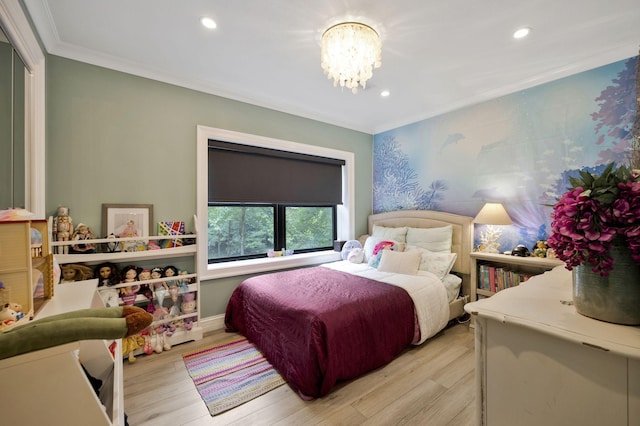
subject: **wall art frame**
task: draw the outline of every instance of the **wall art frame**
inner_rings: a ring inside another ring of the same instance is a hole
[[[117,237],[123,237],[148,236],[152,235],[153,229],[153,204],[102,204],[102,236],[106,237],[113,234]]]

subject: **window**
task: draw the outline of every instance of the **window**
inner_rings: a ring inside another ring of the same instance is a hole
[[[339,259],[339,253],[332,251],[333,240],[353,238],[354,219],[353,215],[354,193],[353,153],[326,148],[206,127],[198,125],[197,152],[197,221],[199,252],[203,254],[198,263],[199,274],[206,279],[308,265]],[[304,161],[303,173],[295,177],[279,174],[283,170],[289,173],[296,167],[281,165],[261,173],[256,166],[245,161],[229,167],[231,158],[239,155],[264,156],[268,150],[278,150],[277,161]],[[294,255],[272,259],[266,257],[266,250],[294,249]],[[210,161],[211,145],[224,153],[223,160],[215,164]],[[338,166],[339,173],[331,177],[318,179],[316,174]],[[235,184],[250,182],[247,193]],[[299,183],[311,176],[311,182]],[[290,194],[297,194],[295,198],[290,198]]]
[[[271,251],[279,251],[286,248],[298,252],[329,250],[336,236],[335,223],[335,207],[342,203],[342,186],[344,160],[233,142],[210,139],[208,143],[208,255],[209,263],[264,257]]]
[[[208,209],[208,263],[265,257],[269,250],[278,251],[287,248],[297,253],[330,250],[336,237],[335,214],[335,206],[290,206],[277,204],[265,205],[239,204],[220,204],[210,203]]]
[[[313,207],[295,206],[283,206],[285,228],[284,226],[285,238],[282,242],[283,246],[301,252],[324,249],[332,249],[334,240],[336,239],[335,226],[335,206],[317,206]]]
[[[210,205],[208,209],[208,263],[223,261],[264,257],[268,250],[274,248],[275,238],[275,206],[245,205]]]

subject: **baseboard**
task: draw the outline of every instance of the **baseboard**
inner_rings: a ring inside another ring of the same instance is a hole
[[[225,327],[224,324],[224,320],[225,314],[217,315],[205,318],[200,318],[199,325],[202,329],[204,334],[224,330]]]

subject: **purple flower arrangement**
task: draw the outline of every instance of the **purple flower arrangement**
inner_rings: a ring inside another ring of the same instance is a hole
[[[572,188],[567,191],[553,207],[551,229],[551,235],[548,240],[548,245],[555,250],[556,257],[565,262],[568,270],[585,263],[593,266],[592,271],[606,277],[614,267],[610,251],[613,245],[620,244],[628,248],[634,261],[640,265],[640,177],[624,166],[614,169],[613,163],[607,166],[599,177],[585,171],[580,171],[580,178],[570,178]]]

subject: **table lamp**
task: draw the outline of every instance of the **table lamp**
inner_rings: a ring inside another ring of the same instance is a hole
[[[500,203],[486,203],[476,216],[473,221],[475,223],[488,225],[485,233],[481,233],[481,241],[484,248],[480,251],[490,253],[499,253],[499,245],[498,241],[502,233],[502,229],[494,227],[497,225],[510,225],[513,223],[502,204]]]

